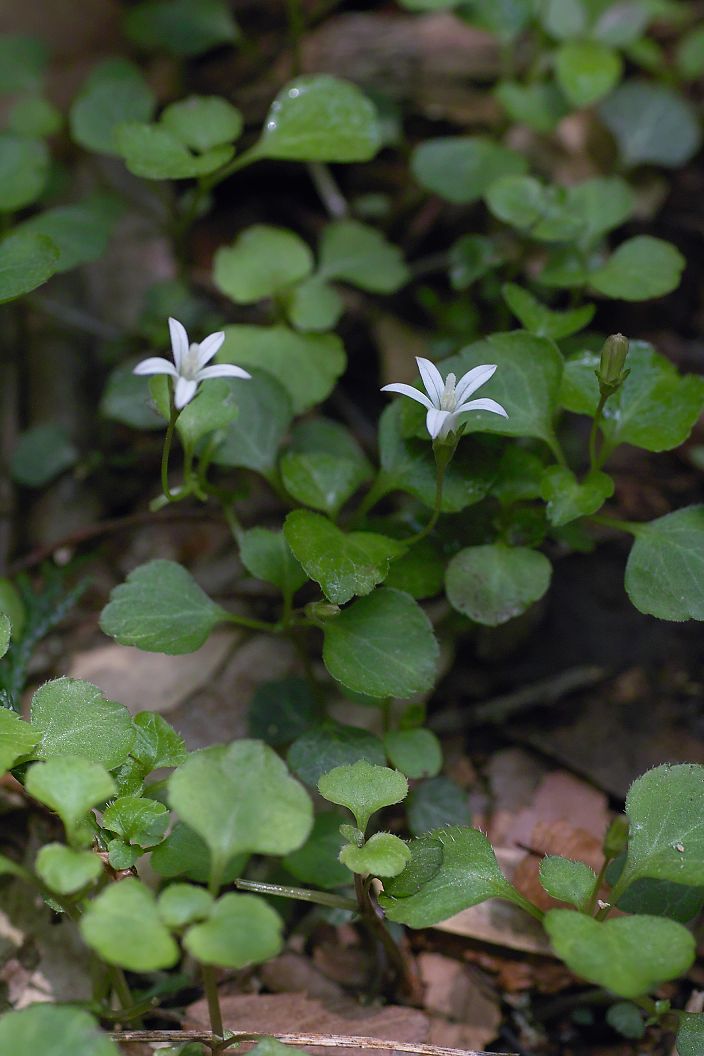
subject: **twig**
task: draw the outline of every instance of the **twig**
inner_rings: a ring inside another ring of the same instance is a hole
[[[396,1041],[391,1039],[380,1039],[361,1036],[348,1036],[328,1034],[285,1032],[239,1032],[228,1033],[228,1042],[232,1045],[247,1041],[255,1041],[265,1037],[272,1037],[286,1044],[319,1047],[335,1047],[365,1050],[377,1050],[412,1053],[421,1056],[493,1056],[483,1050],[467,1050],[427,1044]],[[168,1042],[191,1043],[198,1042],[208,1045],[219,1042],[210,1031],[142,1031],[120,1031],[112,1033],[112,1039],[121,1043],[140,1042]],[[510,1053],[503,1056],[519,1056]]]

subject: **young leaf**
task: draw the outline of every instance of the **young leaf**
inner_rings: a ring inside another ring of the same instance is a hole
[[[4,303],[31,291],[45,282],[57,271],[60,254],[58,246],[44,235],[20,233],[6,237],[0,243],[0,303]]]
[[[347,807],[354,815],[359,829],[364,833],[371,815],[385,806],[392,805],[402,801],[408,793],[408,782],[405,776],[399,772],[386,767],[373,765],[363,759],[350,766],[339,766],[322,775],[318,783],[318,789],[323,797],[330,802]]]
[[[362,759],[379,766],[385,766],[386,756],[382,742],[373,734],[366,730],[341,724],[331,720],[326,720],[296,738],[288,751],[287,762],[295,774],[311,788],[316,788],[321,776],[339,766],[353,764]]]
[[[92,151],[112,155],[119,153],[114,131],[120,123],[131,121],[142,122],[151,120],[156,104],[156,99],[137,66],[123,58],[106,60],[94,67],[71,106],[69,120],[72,138],[80,145]]]
[[[80,846],[90,842],[91,834],[81,824],[91,808],[102,803],[115,793],[115,783],[102,765],[77,756],[64,755],[32,765],[27,772],[26,787],[29,794],[56,812],[64,823],[70,843]]]
[[[176,767],[186,760],[187,753],[183,739],[159,713],[144,711],[136,714],[133,719],[136,734],[136,738],[130,753],[139,763],[146,773],[162,767]]]
[[[239,541],[241,561],[250,574],[278,587],[286,597],[291,597],[307,580],[307,576],[292,553],[283,531],[277,531],[261,527],[255,527],[242,533]]]
[[[307,841],[302,847],[286,856],[283,861],[284,868],[300,882],[313,885],[326,890],[349,884],[350,878],[348,869],[339,863],[338,856],[344,842],[340,829],[341,815],[328,811],[324,811],[316,815],[312,831]]]
[[[226,341],[218,357],[218,362],[233,362],[248,369],[252,367],[264,370],[275,377],[287,391],[296,414],[302,414],[324,400],[330,393],[346,366],[344,346],[336,334],[299,334],[282,325],[263,327],[244,325],[225,326]]]
[[[207,920],[190,928],[184,936],[183,943],[190,954],[202,963],[237,969],[265,961],[277,955],[281,951],[283,944],[282,934],[283,922],[280,916],[264,899],[254,895],[233,893],[222,896],[214,905]]]
[[[409,273],[400,250],[386,240],[379,230],[354,220],[339,220],[325,226],[320,244],[317,279],[343,281],[367,291],[381,293],[393,293],[408,281]]]
[[[366,532],[344,533],[325,517],[305,510],[295,510],[287,516],[284,526],[284,534],[293,553],[310,578],[319,583],[327,598],[335,604],[344,604],[356,595],[367,595],[385,578],[391,559],[406,552],[403,544],[384,536]]]
[[[31,705],[31,726],[40,733],[41,739],[35,751],[37,758],[44,759],[67,755],[79,756],[100,764],[107,770],[112,770],[125,761],[135,740],[135,734],[129,713],[123,705],[106,699],[98,688],[89,682],[63,677],[45,683],[34,694]]]
[[[199,55],[215,47],[231,43],[237,39],[238,29],[226,0],[198,0],[197,5],[190,0],[143,0],[127,10],[123,22],[125,32],[140,47],[149,50],[165,51],[178,57]]]
[[[168,783],[170,804],[179,815],[207,844],[212,855],[211,878],[214,887],[220,881],[229,858],[239,852],[282,855],[298,848],[306,839],[312,826],[312,806],[308,794],[298,782],[289,775],[285,765],[272,749],[260,742],[244,739],[227,746],[212,747],[195,753],[171,775]]]
[[[100,857],[92,851],[82,850],[75,850],[58,843],[50,843],[41,848],[36,858],[35,869],[38,876],[51,891],[61,895],[72,895],[99,878],[103,872],[103,863]]]
[[[18,1011],[7,1012],[0,1017],[0,1051],[16,1054],[41,1054],[45,1056],[99,1056],[118,1056],[118,1049],[106,1034],[100,1030],[95,1020],[86,1012],[76,1008],[45,1003],[39,1003]]]
[[[669,242],[646,235],[631,238],[619,246],[604,265],[589,274],[589,285],[608,297],[629,301],[642,301],[661,297],[677,288],[686,262],[681,253]]]
[[[272,296],[285,288],[309,275],[313,268],[313,255],[308,245],[294,232],[281,228],[265,225],[252,225],[242,232],[232,245],[220,247],[215,254],[213,279],[217,288],[237,304],[249,304]]]
[[[368,468],[362,463],[323,452],[287,452],[281,460],[280,469],[283,482],[289,494],[299,502],[335,517],[344,504],[371,475]]]
[[[267,475],[275,468],[280,446],[293,416],[291,399],[287,391],[273,375],[263,370],[252,369],[250,364],[251,379],[226,379],[238,407],[238,416],[224,429],[224,436],[213,457],[213,462],[218,465],[248,468]]]
[[[450,778],[440,776],[422,782],[411,791],[406,802],[406,811],[410,830],[416,837],[435,829],[456,825],[467,826],[471,824],[471,814],[469,808],[467,794]]]
[[[582,861],[574,861],[558,855],[544,857],[540,865],[540,881],[546,892],[554,898],[574,905],[584,912],[594,891],[597,877],[593,870]]]
[[[208,917],[214,902],[212,895],[201,887],[185,883],[175,883],[168,886],[159,896],[157,900],[157,905],[160,917],[166,926],[170,929],[180,929],[187,925]]]
[[[409,778],[416,779],[436,776],[442,767],[442,749],[437,737],[429,729],[413,729],[389,731],[384,736],[384,745],[390,761]]]
[[[694,107],[682,94],[662,85],[638,79],[630,79],[621,85],[601,104],[598,113],[616,140],[622,160],[627,167],[643,164],[661,165],[674,168],[684,165],[697,151],[701,142],[700,124]],[[662,135],[664,127],[668,130],[667,136]]]
[[[704,620],[704,593],[701,586],[704,581],[704,504],[681,509],[638,527],[638,532],[627,562],[625,578],[626,590],[633,604],[641,611],[661,619],[680,621],[689,619]]]
[[[541,496],[547,503],[547,513],[550,523],[558,527],[571,522],[578,518],[596,513],[613,494],[615,486],[612,478],[599,470],[591,471],[580,483],[570,469],[560,466],[550,466],[544,470],[541,481]]]
[[[103,813],[103,826],[116,834],[127,844],[148,848],[160,843],[169,825],[170,816],[169,811],[163,804],[153,800],[128,795],[117,798]]]
[[[682,925],[667,919],[643,915],[618,918],[599,922],[588,916],[570,910],[556,909],[546,913],[544,924],[556,953],[576,974],[625,998],[641,997],[664,982],[684,974],[695,959],[695,946],[693,937]]]
[[[588,107],[608,95],[620,80],[623,72],[623,61],[618,53],[603,43],[585,39],[566,42],[558,50],[556,56],[556,72],[558,81],[568,100],[577,108]]]
[[[34,202],[44,189],[49,173],[49,152],[44,142],[38,139],[22,136],[9,132],[0,132],[0,212],[14,212]]]
[[[511,310],[527,331],[558,341],[581,330],[589,324],[595,312],[595,305],[584,305],[578,308],[562,311],[553,310],[540,303],[531,293],[512,283],[506,283],[502,288],[502,295]]]
[[[178,947],[160,918],[155,897],[147,887],[135,878],[128,878],[107,886],[86,908],[79,925],[84,940],[105,962],[137,972],[148,972],[173,966],[179,958]]]
[[[381,132],[375,107],[356,85],[327,74],[298,77],[281,90],[272,104],[259,141],[254,148],[256,156],[295,161],[342,162],[368,161],[376,154],[381,144]]]
[[[429,620],[418,604],[407,594],[390,588],[382,588],[355,601],[325,626],[323,656],[325,665],[332,677],[348,688],[372,697],[409,697],[416,693],[427,692],[435,682],[438,653],[438,646]]]
[[[386,832],[375,833],[361,848],[351,843],[343,846],[339,856],[341,862],[355,873],[387,877],[394,877],[402,872],[410,860],[411,853],[407,845],[398,837]]]
[[[152,180],[196,178],[214,171],[229,161],[235,152],[230,144],[215,146],[201,154],[193,154],[177,136],[161,125],[135,121],[120,123],[114,133],[115,151],[122,156],[129,171],[137,176]]]
[[[31,755],[35,746],[41,738],[41,732],[35,729],[13,712],[5,708],[0,708],[0,775],[13,767],[18,760]],[[0,617],[4,626],[5,639],[9,642],[10,630],[10,621],[3,612]],[[0,655],[4,650],[0,649]]]
[[[447,566],[445,583],[448,600],[454,608],[476,622],[488,626],[498,626],[521,614],[544,595],[549,587],[552,571],[550,561],[540,552],[523,547],[508,547],[502,543],[465,548],[455,555]]]
[[[158,559],[137,567],[128,576],[127,581],[112,591],[110,602],[103,610],[100,623],[102,630],[122,644],[135,646],[146,651],[177,655],[195,651],[206,641],[213,628],[227,617],[227,613],[208,598],[188,572],[176,562]]]
[[[607,1009],[605,1017],[611,1027],[624,1037],[638,1039],[644,1036],[646,1029],[643,1010],[631,1002],[617,1002]]]
[[[177,822],[173,829],[162,843],[155,847],[151,854],[151,866],[158,875],[168,879],[175,877],[186,877],[198,883],[207,883],[211,872],[211,859],[208,847],[198,834],[181,822]],[[247,864],[247,854],[235,854],[228,860],[223,875],[223,883],[231,883],[234,878],[241,875]]]
[[[482,197],[494,182],[501,177],[522,175],[528,168],[525,158],[520,154],[484,137],[471,137],[453,136],[433,139],[420,144],[412,155],[411,166],[414,176],[423,187],[456,204],[468,204]]]
[[[213,147],[233,142],[239,138],[243,128],[243,117],[240,111],[225,99],[219,96],[206,96],[192,95],[166,107],[160,117],[160,123],[187,147],[202,153]]]

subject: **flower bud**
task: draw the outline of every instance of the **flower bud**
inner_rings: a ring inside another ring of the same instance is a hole
[[[621,334],[616,334],[608,337],[602,347],[599,368],[596,372],[602,395],[610,395],[618,389],[630,372],[623,370],[629,349],[629,340]]]
[[[629,825],[628,818],[623,815],[619,815],[613,819],[606,832],[603,843],[603,852],[607,858],[612,859],[621,854],[626,848],[628,843]]]
[[[319,624],[339,615],[340,611],[340,607],[335,604],[323,601],[318,601],[309,603],[305,606],[304,611],[307,617],[315,624]]]

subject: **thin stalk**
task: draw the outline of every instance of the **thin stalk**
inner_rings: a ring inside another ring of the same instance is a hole
[[[356,527],[366,515],[388,492],[387,482],[383,470],[376,478],[355,512],[350,523],[351,528]]]
[[[271,633],[279,633],[283,629],[281,623],[274,623],[267,621],[263,621],[242,616],[232,613],[223,614],[223,621],[232,623],[252,630],[256,630]]]
[[[170,491],[168,479],[168,473],[169,459],[178,412],[175,407],[172,407],[163,446],[161,462],[161,481],[163,494],[169,502],[177,501],[177,497]]]
[[[402,541],[407,545],[414,545],[428,536],[435,526],[439,518],[441,511],[444,483],[446,471],[449,460],[444,460],[437,463],[436,487],[433,513],[426,526],[417,533],[409,538]]]
[[[237,879],[234,884],[238,889],[253,892],[267,896],[288,898],[346,910],[355,911],[358,907],[355,900],[331,893],[310,889],[247,880]]]
[[[253,147],[239,155],[223,167],[203,179],[202,186],[206,192],[211,190],[236,172],[259,160],[260,156],[256,143]]]
[[[330,169],[326,164],[319,162],[310,162],[307,166],[310,177],[320,198],[328,213],[332,219],[341,219],[349,214],[349,206],[347,201],[334,178]]]
[[[560,466],[564,468],[568,468],[568,463],[557,437],[554,434],[549,437],[546,437],[545,439],[553,455]]]
[[[595,881],[591,896],[585,908],[585,912],[589,915],[593,915],[595,909],[599,891],[604,881],[606,871],[611,860],[610,858],[605,858]]]
[[[544,912],[527,899],[514,890],[511,897],[511,901],[522,909],[539,922],[542,923],[544,918]]]
[[[115,966],[110,966],[109,972],[113,989],[122,1007],[122,1011],[134,1009],[135,1003],[122,968]]]
[[[383,911],[371,901],[369,889],[370,876],[366,880],[359,874],[355,874],[355,892],[359,911],[362,922],[365,926],[374,945],[378,943],[399,980],[403,989],[409,994],[414,994],[416,987],[407,962],[398,946],[384,924]]]
[[[590,470],[594,471],[600,468],[605,459],[597,459],[597,442],[598,430],[603,414],[603,409],[609,396],[602,393],[599,400],[595,413],[590,432],[589,441],[589,450]]]
[[[589,519],[594,522],[601,525],[619,530],[635,536],[637,535],[640,529],[640,525],[635,522],[631,522],[605,515],[599,514],[592,514]]]
[[[224,1031],[221,1011],[218,990],[213,967],[205,964],[200,964],[205,994],[207,1001],[211,1028],[214,1034],[219,1038],[224,1038]]]

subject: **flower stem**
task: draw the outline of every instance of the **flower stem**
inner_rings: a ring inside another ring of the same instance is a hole
[[[224,1031],[218,991],[214,971],[211,965],[201,964],[201,970],[205,994],[207,1001],[211,1028],[214,1034],[219,1038],[223,1038]]]
[[[176,421],[179,413],[175,407],[172,407],[163,446],[161,464],[161,481],[163,493],[168,502],[172,502],[176,501],[176,497],[170,490],[168,480],[168,470],[170,453],[172,444]]]
[[[428,536],[435,526],[439,518],[441,511],[445,476],[447,467],[455,449],[447,456],[439,457],[436,451],[436,486],[433,512],[430,519],[424,528],[414,535],[402,541],[407,545],[414,545]]]
[[[597,440],[598,430],[603,414],[603,409],[609,396],[602,393],[594,415],[589,438],[589,450],[590,470],[593,471],[600,469],[603,464],[604,458],[599,459],[597,456]]]

